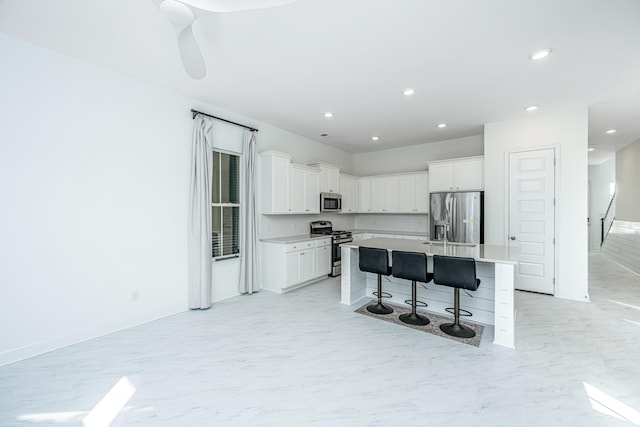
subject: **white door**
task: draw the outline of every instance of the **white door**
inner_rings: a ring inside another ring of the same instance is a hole
[[[555,224],[555,149],[550,149],[509,153],[509,244],[517,246],[519,251],[515,282],[516,289],[550,294],[554,294],[555,250],[554,244]]]

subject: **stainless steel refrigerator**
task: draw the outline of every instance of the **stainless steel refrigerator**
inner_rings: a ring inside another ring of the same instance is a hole
[[[484,243],[484,227],[483,220],[484,192],[449,192],[445,193],[430,193],[430,240],[443,240],[446,231],[446,240],[454,242],[475,243]]]

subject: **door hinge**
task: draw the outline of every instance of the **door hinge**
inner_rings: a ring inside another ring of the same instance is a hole
[[[553,165],[556,166],[556,158],[554,158],[553,161]]]
[[[553,206],[557,205],[556,204],[556,200],[557,199],[553,198]]]
[[[552,282],[555,286],[555,276],[552,280]]]
[[[555,243],[555,238],[552,239],[553,241],[554,246],[556,242]]]

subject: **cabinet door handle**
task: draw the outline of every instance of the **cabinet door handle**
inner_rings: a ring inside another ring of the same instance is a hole
[[[510,239],[514,241],[515,239],[516,241],[516,237],[515,236],[511,236]]]

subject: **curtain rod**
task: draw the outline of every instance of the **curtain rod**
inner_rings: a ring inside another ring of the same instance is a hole
[[[258,132],[258,129],[245,125],[231,121],[215,116],[199,111],[192,109],[191,108],[192,116],[193,114],[192,119],[194,119],[197,114],[199,114],[221,121],[241,127],[242,127],[251,131]]]

